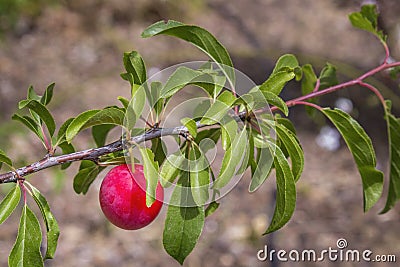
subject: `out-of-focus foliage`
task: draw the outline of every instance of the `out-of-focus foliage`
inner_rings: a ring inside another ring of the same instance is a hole
[[[40,15],[42,11],[46,6],[58,3],[54,0],[0,0],[0,36],[6,32],[15,30],[18,28],[29,28],[33,20]]]

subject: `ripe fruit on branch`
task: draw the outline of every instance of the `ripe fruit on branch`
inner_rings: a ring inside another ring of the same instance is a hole
[[[139,229],[148,225],[156,218],[159,213],[162,206],[162,201],[164,193],[160,184],[157,185],[155,201],[150,207],[146,207],[146,194],[145,190],[146,186],[146,180],[143,171],[143,166],[135,163],[135,171],[131,172],[131,165],[124,164],[115,167],[108,172],[102,182],[99,194],[99,199],[101,208],[104,214],[111,223],[123,229],[130,230]]]

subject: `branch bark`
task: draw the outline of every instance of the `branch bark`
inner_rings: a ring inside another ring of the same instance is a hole
[[[66,163],[85,160],[89,160],[96,161],[100,157],[115,152],[122,151],[124,147],[122,140],[119,140],[98,148],[93,148],[64,155],[52,156],[49,155],[39,161],[31,164],[3,174],[0,174],[0,184],[16,182],[25,176],[48,168]],[[188,132],[187,128],[183,126],[172,128],[162,128],[152,129],[143,134],[131,138],[131,142],[138,144],[148,140],[158,138],[162,136],[177,135],[182,135]],[[198,123],[197,127],[202,128],[207,126]]]

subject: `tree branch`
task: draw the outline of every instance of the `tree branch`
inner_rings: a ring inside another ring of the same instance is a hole
[[[100,157],[115,152],[121,151],[124,149],[122,139],[98,148],[93,148],[69,154],[54,156],[48,155],[41,160],[31,164],[3,174],[0,174],[0,184],[16,182],[23,177],[28,175],[48,168],[66,163],[85,160],[89,160],[96,161]],[[173,128],[163,128],[151,129],[145,133],[131,138],[131,142],[138,144],[148,140],[170,135],[179,135],[186,134],[188,131],[185,125]],[[202,128],[208,126],[198,123],[197,128]]]
[[[33,173],[55,166],[71,162],[86,160],[96,161],[100,157],[115,152],[122,151],[124,147],[122,140],[119,140],[98,148],[93,148],[69,154],[56,156],[48,155],[41,160],[31,164],[3,174],[0,174],[0,184],[16,182],[26,176]],[[355,85],[360,85],[370,89],[376,93],[377,89],[363,82],[363,80],[383,70],[400,66],[400,62],[395,62],[389,63],[385,61],[384,63],[355,79],[330,87],[320,91],[315,90],[309,94],[290,100],[286,101],[286,106],[291,107],[300,104],[305,104],[305,101],[309,99],[327,94]],[[137,144],[163,136],[178,135],[186,136],[189,130],[184,126],[179,126],[174,128],[159,128],[151,129],[145,133],[131,138],[132,143]],[[279,109],[273,105],[271,108],[263,108],[253,112],[256,113],[261,113],[269,110],[273,112]],[[246,118],[246,113],[242,112],[235,116],[235,120],[240,121],[244,121]],[[197,128],[201,128],[212,125],[204,125],[197,122]],[[381,101],[384,103],[383,98],[380,94],[377,94]]]

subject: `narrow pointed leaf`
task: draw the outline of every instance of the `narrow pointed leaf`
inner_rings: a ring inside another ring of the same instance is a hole
[[[163,34],[177,37],[186,41],[194,45],[202,51],[206,53],[212,60],[218,63],[225,65],[221,67],[230,81],[229,82],[233,84],[235,83],[235,78],[232,61],[227,51],[223,45],[211,34],[206,30],[200,27],[196,26],[186,25],[176,21],[170,20],[168,22],[160,21],[150,26],[141,34],[145,38],[161,34]]]
[[[220,124],[221,124],[220,130],[221,134],[221,139],[222,147],[225,151],[230,147],[231,143],[234,139],[237,134],[238,126],[237,122],[231,117],[230,116],[226,116],[221,120]]]
[[[44,106],[48,105],[51,100],[53,95],[53,91],[55,86],[55,83],[53,83],[49,85],[46,89],[43,95],[40,99],[40,101]]]
[[[0,168],[2,167],[2,163],[4,163],[11,167],[12,166],[13,166],[12,160],[6,155],[4,151],[0,150]]]
[[[219,122],[226,116],[232,105],[235,101],[237,99],[233,96],[232,92],[226,91],[225,91],[219,95],[217,99],[210,107],[204,115],[204,116],[200,121],[200,123],[209,125],[214,124]]]
[[[355,27],[369,32],[377,36],[381,41],[385,42],[386,38],[382,32],[382,31],[378,30],[378,14],[377,10],[376,5],[372,4],[366,4],[361,7],[361,11],[352,13],[349,15],[349,19],[354,28]]]
[[[65,133],[66,135],[66,131],[69,125],[73,120],[75,118],[70,118],[64,122],[59,129],[57,135],[56,142],[55,140],[54,144],[57,145],[65,141],[66,140]]]
[[[250,166],[252,161],[254,161],[254,139],[252,133],[252,128],[247,128],[248,136],[248,140],[246,140],[245,155],[240,167],[239,168],[236,174],[239,175],[245,172],[248,167]]]
[[[218,177],[215,181],[213,185],[213,189],[219,189],[225,186],[232,179],[236,172],[236,167],[238,167],[240,162],[244,156],[247,138],[247,132],[244,128],[240,133],[236,135],[231,145],[224,155],[221,168]]]
[[[51,114],[45,106],[36,100],[24,100],[19,102],[19,109],[25,108],[25,107],[30,109],[32,111],[39,116],[39,117],[45,124],[49,132],[50,136],[53,136],[56,127],[55,122]]]
[[[294,178],[288,162],[285,156],[279,147],[275,146],[275,155],[274,164],[276,172],[277,193],[276,194],[276,203],[273,217],[269,226],[265,233],[266,234],[273,232],[279,229],[285,225],[290,219],[295,209],[296,199],[296,191]]]
[[[258,153],[258,158],[256,162],[256,167],[254,171],[252,171],[251,184],[250,182],[249,188],[249,192],[253,192],[257,190],[266,180],[271,170],[273,159],[274,161],[274,156],[272,152],[270,147],[265,147],[267,148],[260,148]]]
[[[164,142],[161,138],[151,139],[152,146],[151,149],[153,151],[154,155],[154,159],[158,164],[158,166],[162,166],[160,165],[164,162],[165,158],[166,160],[167,148]]]
[[[332,122],[340,132],[355,160],[362,179],[364,194],[364,211],[368,211],[379,199],[382,193],[383,187],[383,172],[376,170],[376,158],[373,146],[371,140],[362,127],[348,114],[341,110],[325,108],[323,112]]]
[[[333,65],[329,63],[326,63],[325,67],[321,71],[319,79],[320,79],[320,84],[319,89],[322,90],[327,88],[338,84],[338,80],[336,74],[336,67]]]
[[[15,209],[19,202],[21,197],[21,192],[20,188],[18,184],[15,185],[9,192],[1,202],[0,205],[0,224],[2,224],[12,213]]]
[[[122,125],[124,120],[125,115],[123,111],[117,108],[112,107],[106,108],[102,110],[89,110],[82,113],[75,118],[73,120],[69,125],[66,131],[66,141],[71,142],[74,137],[81,131],[90,127],[98,125],[105,124]]]
[[[306,64],[302,66],[303,74],[303,78],[301,82],[301,87],[303,96],[304,95],[306,95],[310,93],[314,90],[317,80],[317,77],[311,64]]]
[[[142,155],[144,169],[144,175],[146,179],[146,206],[149,207],[154,203],[156,194],[156,189],[158,181],[158,176],[159,168],[158,164],[154,160],[154,155],[152,151],[150,149],[146,148],[140,148],[141,155]]]
[[[146,93],[144,89],[144,87],[140,87],[133,95],[128,107],[125,112],[124,125],[129,129],[130,129],[134,128],[137,121],[142,114],[146,101]]]
[[[318,79],[311,64],[306,64],[302,66],[302,70],[303,74],[301,82],[301,90],[303,95],[306,95],[312,93],[315,88]],[[312,116],[315,111],[316,110],[308,106],[304,106],[308,114]],[[311,98],[305,101],[308,101],[306,102],[317,103],[317,98]]]
[[[73,145],[65,141],[57,145],[62,149],[63,154],[67,154],[74,153],[75,151],[75,149]],[[68,168],[72,163],[73,162],[68,162],[61,165],[61,169],[64,170]]]
[[[265,98],[265,99],[268,103],[268,104],[276,106],[280,110],[282,111],[285,116],[288,116],[289,112],[289,110],[286,104],[283,100],[283,99],[278,96],[275,94],[269,91],[264,91],[262,92]]]
[[[220,204],[215,201],[214,201],[210,203],[207,207],[205,211],[205,217],[207,217],[213,214],[218,208]]]
[[[133,78],[131,82],[131,84],[142,85],[147,79],[147,74],[145,64],[140,54],[136,51],[129,52],[125,53],[124,52],[123,61],[124,65],[127,72],[127,73],[131,74]],[[122,74],[121,76],[125,79],[126,76]]]
[[[208,201],[209,197],[209,193],[210,175],[208,169],[208,165],[206,161],[205,155],[200,152],[199,150],[194,147],[193,146],[189,153],[189,157],[190,163],[189,162],[190,170],[189,168],[190,174],[190,182],[193,199],[197,206],[202,206]]]
[[[284,125],[280,124],[276,124],[276,132],[280,141],[282,142],[291,160],[291,167],[295,182],[296,180],[297,182],[300,177],[304,167],[304,153],[298,140],[296,136],[288,129]]]
[[[272,74],[271,75],[259,88],[262,92],[267,91],[272,93],[276,95],[279,95],[288,81],[292,80],[296,76],[293,70],[294,69],[285,69],[276,72]]]
[[[163,245],[167,253],[175,259],[182,265],[187,256],[188,256],[195,246],[202,231],[204,224],[205,216],[203,207],[198,207],[194,206],[190,207],[186,207],[187,202],[193,202],[190,192],[191,194],[190,188],[180,182],[180,185],[175,188],[171,197],[171,202],[177,204],[182,203],[182,205],[169,205],[168,207],[163,235]],[[188,178],[187,176],[182,178]]]
[[[21,116],[18,114],[13,114],[12,119],[13,120],[18,121],[25,125],[27,127],[33,132],[35,133],[35,135],[39,137],[39,139],[43,141],[43,136],[39,129],[39,125],[31,118],[27,116]]]
[[[169,155],[162,165],[160,173],[160,181],[161,185],[165,188],[168,188],[174,181],[177,178],[180,171],[181,166],[185,159],[184,155],[178,152],[178,154],[173,154]]]
[[[98,175],[101,169],[98,165],[91,161],[82,161],[80,167],[79,172],[75,175],[73,183],[73,187],[76,193],[81,194],[79,193],[86,194],[90,186]]]
[[[288,68],[293,69],[299,66],[299,64],[297,58],[292,54],[284,54],[286,55],[282,55],[277,61],[274,68],[272,73],[275,73],[285,68]]]
[[[164,87],[161,89],[160,93],[160,97],[162,98],[166,98],[170,97],[179,91],[179,90],[192,83],[193,80],[200,76],[204,75],[202,72],[190,69],[190,68],[182,66],[184,67],[182,67],[177,68],[177,69],[168,79]]]
[[[389,151],[390,168],[389,181],[389,187],[388,194],[385,206],[381,213],[385,213],[391,209],[400,198],[400,120],[391,114],[391,109],[387,108],[385,117],[387,124],[388,133]],[[389,107],[392,105],[388,101],[387,106]]]
[[[27,94],[27,100],[34,100],[38,101],[40,100],[40,96],[36,93],[33,87],[34,86],[30,86],[28,89]]]
[[[24,205],[21,216],[20,221],[17,238],[9,256],[8,261],[9,266],[14,267],[14,266],[23,267],[39,267],[43,266],[43,261],[42,256],[40,252],[40,247],[42,239],[42,235],[39,222],[35,215],[29,208],[27,205]]]
[[[47,246],[46,250],[45,259],[50,259],[54,258],[54,256],[57,246],[59,236],[60,232],[58,224],[55,218],[50,209],[50,207],[47,201],[43,195],[36,188],[29,184],[31,189],[32,195],[40,210],[46,226],[46,234]]]

